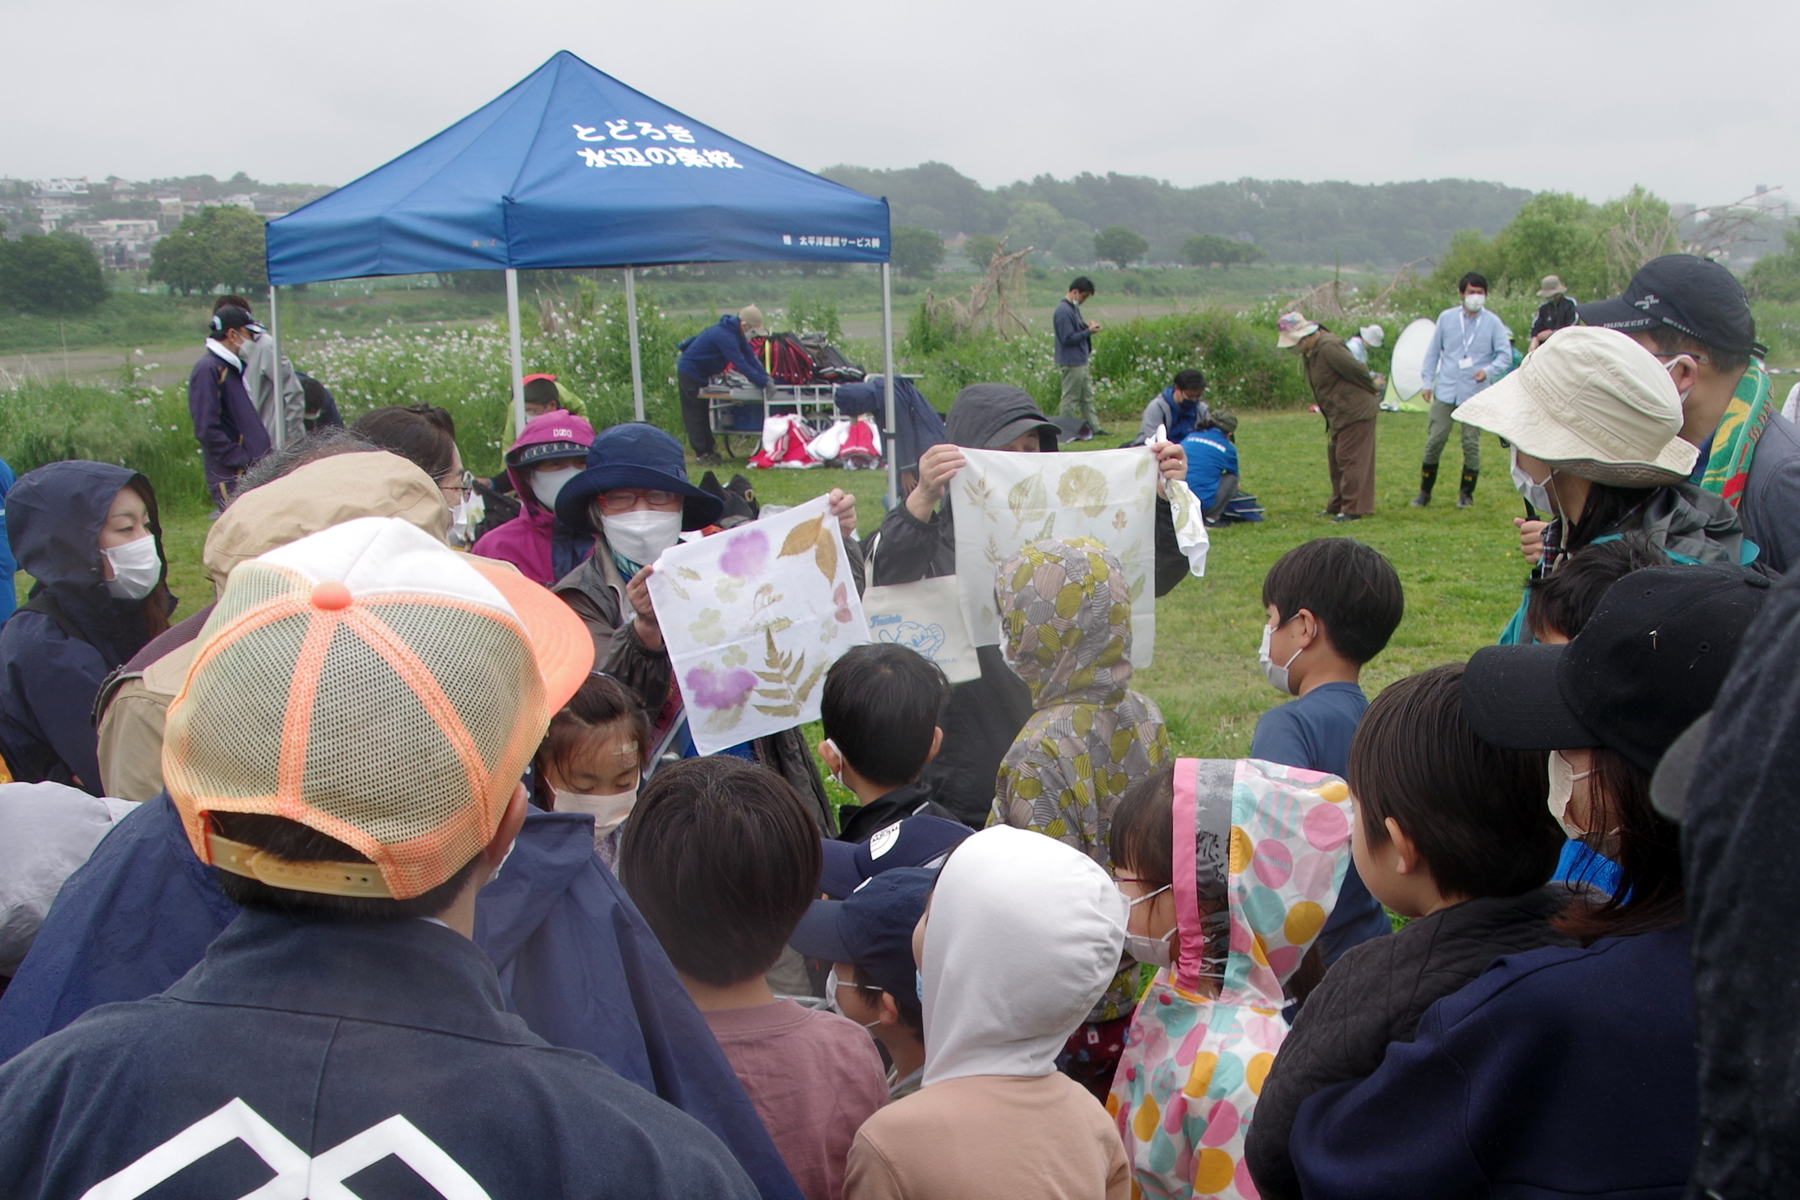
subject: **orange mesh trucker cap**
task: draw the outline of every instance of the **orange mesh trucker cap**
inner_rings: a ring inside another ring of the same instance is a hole
[[[366,517],[328,528],[236,566],[204,630],[185,683],[168,710],[163,773],[194,852],[206,863],[283,888],[349,896],[413,898],[447,881],[488,844],[551,715],[572,696],[592,666],[592,642],[579,618],[555,596],[503,564],[459,554],[399,518]],[[293,864],[220,837],[205,818],[210,812],[262,813],[297,821],[358,850],[374,864]]]

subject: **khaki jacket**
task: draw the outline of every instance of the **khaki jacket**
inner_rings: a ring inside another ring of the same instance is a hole
[[[438,485],[413,463],[387,452],[361,452],[318,459],[235,500],[212,526],[203,548],[203,562],[217,592],[222,592],[233,567],[310,534],[359,517],[400,517],[442,541],[447,536],[449,513]],[[143,664],[134,658],[104,682],[96,705],[102,785],[105,795],[139,801],[152,799],[163,790],[161,755],[167,707],[181,687],[198,648],[197,627],[187,641],[161,657]]]
[[[1356,422],[1375,419],[1379,410],[1379,394],[1369,369],[1354,357],[1340,336],[1321,330],[1309,349],[1302,351],[1305,374],[1329,430],[1334,432]]]

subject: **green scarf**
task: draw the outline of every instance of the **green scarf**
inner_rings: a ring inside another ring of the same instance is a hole
[[[1711,450],[1700,486],[1705,490],[1719,495],[1735,508],[1741,501],[1757,443],[1776,409],[1773,401],[1771,380],[1762,363],[1753,359],[1739,383],[1713,436]]]

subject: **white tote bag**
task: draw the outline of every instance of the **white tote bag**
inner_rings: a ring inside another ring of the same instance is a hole
[[[975,646],[969,637],[955,575],[923,579],[910,583],[867,587],[861,600],[871,642],[905,645],[937,664],[952,684],[974,680],[982,674]],[[874,574],[874,558],[871,554],[867,566],[869,577]]]

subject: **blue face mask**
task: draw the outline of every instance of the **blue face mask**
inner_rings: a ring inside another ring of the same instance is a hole
[[[923,995],[923,988],[922,971],[916,970],[916,992],[918,1000],[922,1003]]]

